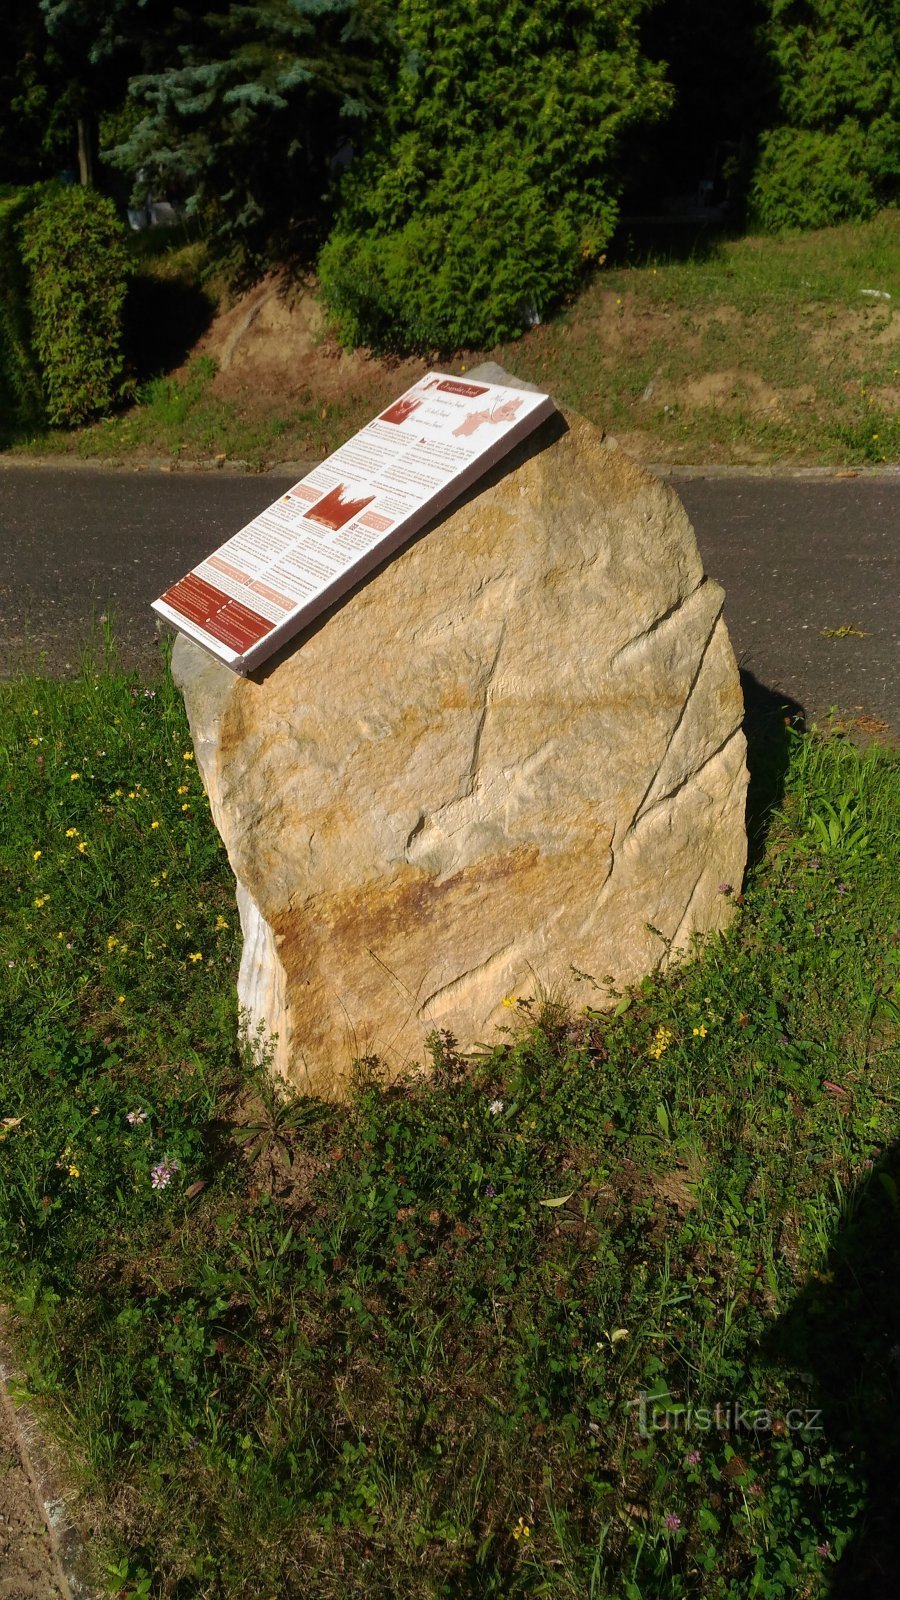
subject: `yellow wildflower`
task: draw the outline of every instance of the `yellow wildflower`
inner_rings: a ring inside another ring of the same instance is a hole
[[[115,935],[109,935],[107,939],[107,950],[112,951],[119,941]]]
[[[705,1038],[708,1030],[705,1025],[701,1025],[698,1027],[694,1027],[692,1031],[694,1037],[698,1037]]]
[[[81,853],[85,853],[88,847],[86,841],[80,840],[78,846],[78,851]]]
[[[118,995],[118,1004],[124,1004],[126,996],[122,995]]]
[[[42,852],[39,848],[33,852],[33,860],[36,861],[41,858]]]
[[[509,995],[505,995],[502,1000],[502,1005],[509,1009],[514,1009],[517,1003],[516,997]]]
[[[194,755],[193,751],[185,751],[182,758],[185,761],[190,762],[194,760]]]
[[[181,808],[183,812],[187,812],[190,808],[189,803],[184,803]]]
[[[203,956],[201,952],[192,952],[194,953],[189,953],[188,958],[192,963],[195,963],[203,960]]]
[[[70,782],[76,781],[80,779],[80,773],[74,770],[70,775]]]
[[[227,929],[229,925],[226,919],[220,914],[216,917],[215,927],[215,931],[219,931]]]
[[[73,827],[66,830],[66,837],[69,838],[77,837],[79,831]]]
[[[664,1026],[658,1026],[648,1053],[652,1059],[659,1060],[668,1048],[674,1037],[672,1030]]]
[[[151,829],[159,829],[160,825],[159,821],[153,820],[151,823]]]
[[[179,785],[177,791],[179,795],[185,794],[189,792],[189,789],[187,785]]]
[[[68,1173],[70,1177],[75,1178],[80,1177],[80,1172],[77,1166],[71,1163],[68,1167]]]
[[[514,1539],[518,1541],[524,1541],[529,1539],[531,1535],[531,1527],[525,1522],[524,1518],[520,1517],[515,1527],[512,1531]]]

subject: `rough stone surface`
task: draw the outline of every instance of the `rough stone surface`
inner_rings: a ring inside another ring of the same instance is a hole
[[[172,666],[185,697],[199,767],[236,876],[244,942],[238,995],[252,1022],[278,1034],[275,1065],[302,1091],[340,1096],[355,1056],[376,1052],[396,1073],[423,1059],[423,1040],[431,1029],[450,1029],[464,1048],[492,1038],[507,995],[534,994],[539,985],[597,1004],[573,971],[625,984],[688,951],[693,935],[724,927],[732,909],[722,883],[739,887],[745,862],[745,751],[739,678],[722,616],[723,591],[704,576],[691,526],[677,496],[589,424],[573,416],[549,422],[473,492],[252,679],[240,679],[181,636]]]

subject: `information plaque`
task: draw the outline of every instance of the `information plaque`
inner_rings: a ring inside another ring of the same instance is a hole
[[[153,603],[153,609],[239,674],[252,670],[397,549],[555,410],[548,395],[431,372]]]

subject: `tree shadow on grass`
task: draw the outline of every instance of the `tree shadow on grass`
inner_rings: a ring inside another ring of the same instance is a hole
[[[607,248],[605,264],[608,269],[625,268],[642,268],[652,265],[690,262],[700,263],[714,259],[724,242],[741,236],[723,217],[690,215],[679,217],[644,217],[637,215],[623,215]]]
[[[171,371],[183,363],[212,321],[214,308],[207,294],[198,286],[178,280],[136,275],[130,282],[124,317],[124,341],[128,365],[138,384]]]
[[[805,728],[805,710],[796,700],[763,684],[747,669],[740,668],[740,678],[745,708],[743,725],[747,743],[747,762],[750,775],[747,798],[746,821],[748,837],[748,867],[755,865],[762,857],[773,811],[783,800],[792,739]]]
[[[765,1358],[810,1375],[813,1404],[822,1412],[819,1421],[837,1472],[848,1469],[865,1484],[865,1504],[850,1541],[831,1571],[830,1600],[895,1600],[900,1588],[900,1433],[898,1418],[900,1395],[900,1150],[896,1145],[881,1156],[868,1176],[850,1192],[824,1268],[808,1284],[765,1341]]]

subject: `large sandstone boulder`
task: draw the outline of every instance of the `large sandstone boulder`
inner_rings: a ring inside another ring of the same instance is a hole
[[[238,995],[254,1026],[277,1034],[275,1065],[302,1091],[340,1096],[355,1057],[375,1052],[397,1072],[422,1058],[425,1035],[449,1028],[464,1047],[492,1039],[505,996],[534,994],[539,984],[597,1004],[598,992],[574,988],[573,971],[626,984],[689,950],[693,935],[723,927],[732,911],[721,885],[739,886],[745,861],[745,749],[739,676],[722,616],[723,591],[705,578],[691,526],[677,496],[582,418],[548,424],[467,497],[255,677],[241,680],[181,636],[173,654],[173,674],[183,690],[200,771],[235,874],[244,941]]]

